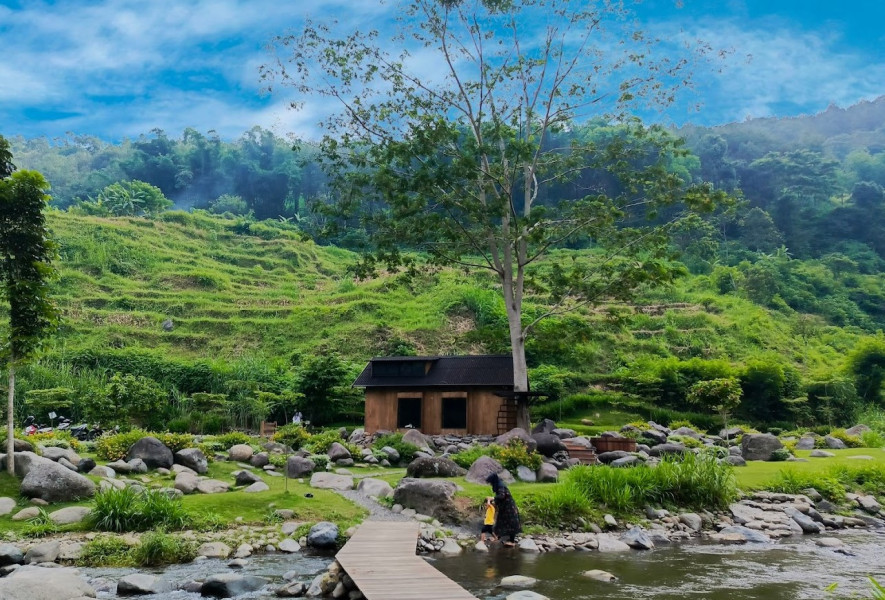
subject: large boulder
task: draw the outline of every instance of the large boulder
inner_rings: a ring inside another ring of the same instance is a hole
[[[307,536],[307,542],[309,546],[321,549],[330,549],[336,547],[339,533],[339,528],[335,523],[322,521],[317,523],[311,527]]]
[[[315,463],[309,459],[299,456],[289,456],[287,460],[286,469],[286,475],[290,478],[300,478],[311,474],[316,467]]]
[[[24,563],[29,564],[50,563],[55,561],[59,555],[61,550],[59,541],[55,540],[36,544],[30,547],[24,557]]]
[[[537,482],[556,482],[558,479],[558,469],[553,465],[549,463],[542,463],[536,474]]]
[[[171,591],[171,584],[154,575],[141,573],[133,573],[123,577],[118,581],[117,588],[117,596],[141,595],[158,594],[164,594]]]
[[[858,424],[848,429],[846,429],[845,433],[850,436],[861,436],[863,433],[871,431],[871,428],[866,425],[862,424]]]
[[[243,470],[239,470],[232,473],[235,479],[235,485],[240,486],[247,486],[257,482],[264,481],[259,476],[245,469]]]
[[[465,477],[468,482],[480,484],[487,484],[486,479],[493,473],[497,473],[505,481],[509,480],[512,481],[512,477],[497,460],[488,456],[481,456],[470,466]]]
[[[57,462],[63,457],[75,465],[78,464],[81,458],[77,453],[70,449],[58,447],[47,447],[43,449],[43,458]]]
[[[536,443],[536,448],[538,452],[547,457],[551,457],[558,452],[565,451],[566,447],[562,440],[558,435],[551,433],[542,433],[533,433],[531,437]]]
[[[205,474],[208,470],[208,462],[206,457],[202,451],[198,448],[187,448],[178,451],[174,455],[174,462],[187,467],[200,474]]]
[[[742,436],[741,447],[741,451],[742,455],[745,460],[761,460],[766,461],[770,460],[773,452],[783,447],[781,441],[775,436],[771,434],[746,434]]]
[[[795,448],[801,450],[813,450],[815,447],[816,438],[809,436],[802,436],[797,442]]]
[[[546,433],[553,433],[557,427],[555,422],[549,419],[544,418],[531,430],[531,434]]]
[[[826,446],[830,449],[844,449],[848,447],[846,445],[841,439],[828,435],[824,437],[824,442]]]
[[[71,506],[54,511],[48,517],[55,523],[61,525],[76,523],[80,522],[87,518],[91,511],[89,507]]]
[[[352,476],[326,472],[316,472],[311,476],[310,483],[311,487],[322,489],[329,489],[343,491],[354,489],[354,480]]]
[[[17,505],[16,501],[12,498],[6,497],[0,497],[0,516],[5,516],[11,513],[15,509]]]
[[[22,452],[33,452],[34,448],[32,444],[26,440],[22,440],[18,438],[14,438],[13,443],[13,449],[15,453]]]
[[[409,429],[403,436],[402,442],[413,444],[420,449],[431,448],[431,439],[420,432],[422,431],[415,429]]]
[[[401,479],[394,491],[394,502],[407,508],[411,508],[420,513],[432,516],[444,522],[460,522],[461,516],[454,501],[457,488],[453,482],[436,479],[417,479],[408,477]]]
[[[364,478],[359,481],[356,490],[367,496],[373,496],[379,498],[389,497],[393,495],[393,488],[389,483],[381,479],[369,478]]]
[[[251,458],[253,454],[253,448],[247,444],[237,444],[228,449],[228,457],[230,461],[239,462],[248,462]]]
[[[502,446],[508,446],[513,439],[517,439],[524,443],[530,451],[537,449],[537,443],[523,428],[515,428],[495,438],[495,443]]]
[[[198,482],[196,489],[197,491],[204,494],[210,494],[223,493],[229,491],[230,487],[228,483],[219,480],[211,479],[203,479]]]
[[[96,592],[75,570],[66,568],[20,567],[5,578],[0,579],[0,597],[4,600],[72,600],[84,598],[96,598]]]
[[[151,436],[147,436],[139,440],[131,446],[126,456],[126,462],[139,457],[146,464],[149,469],[164,468],[170,469],[174,463],[174,459],[172,451],[159,440]]]
[[[600,463],[605,464],[609,464],[615,461],[632,455],[626,451],[620,450],[615,450],[601,453],[597,455],[597,459]]]
[[[457,477],[464,476],[467,472],[467,470],[459,466],[452,459],[441,457],[421,457],[414,460],[407,466],[407,477],[423,478],[442,477]]]
[[[45,460],[32,466],[22,481],[20,492],[23,496],[31,498],[39,498],[47,502],[68,502],[93,496],[96,490],[95,484],[86,477],[54,462]]]
[[[256,591],[260,589],[271,581],[265,578],[252,575],[242,575],[234,573],[223,573],[210,576],[204,582],[200,592],[202,596],[221,598],[233,598],[251,592]]]
[[[0,544],[0,567],[16,564],[22,564],[24,560],[24,554],[18,547],[12,544]]]
[[[44,458],[30,451],[17,452],[14,453],[14,469],[15,475],[19,478],[23,478],[28,474],[32,467],[38,464],[51,463],[49,459]],[[2,454],[0,460],[0,469],[6,470],[6,454]]]
[[[176,475],[174,483],[174,488],[180,491],[184,494],[190,494],[196,491],[199,480],[198,476],[191,472],[187,471],[182,471]]]
[[[344,446],[340,443],[334,441],[329,448],[327,454],[330,460],[334,462],[339,460],[352,458],[350,451]]]

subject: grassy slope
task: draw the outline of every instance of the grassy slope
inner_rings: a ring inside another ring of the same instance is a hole
[[[355,256],[346,251],[299,240],[295,231],[269,230],[276,240],[231,232],[232,221],[182,213],[168,213],[162,220],[94,218],[55,213],[48,220],[60,246],[60,280],[54,285],[64,317],[62,330],[49,345],[55,357],[81,348],[135,347],[155,349],[171,356],[228,360],[286,357],[296,350],[307,352],[336,350],[357,363],[385,351],[388,340],[397,337],[407,340],[421,353],[501,351],[507,348],[503,306],[492,280],[484,275],[467,276],[451,270],[425,275],[408,286],[392,275],[357,283],[346,273]],[[735,296],[714,294],[705,277],[688,277],[669,289],[649,292],[633,306],[599,306],[562,319],[542,322],[529,346],[530,359],[535,365],[551,361],[583,373],[608,373],[648,357],[721,358],[736,362],[768,353],[790,360],[808,375],[836,370],[858,335],[842,328],[824,327],[806,343],[793,334],[793,315],[769,311]],[[170,317],[175,328],[167,333],[161,326]],[[539,300],[528,298],[529,311]]]

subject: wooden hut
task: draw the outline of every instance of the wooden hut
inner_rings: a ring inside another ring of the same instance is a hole
[[[465,356],[377,357],[370,361],[353,385],[365,388],[365,428],[368,434],[381,430],[392,431],[416,428],[427,434],[482,434],[497,435],[516,427],[518,394],[514,394],[512,358],[508,355],[477,355]]]

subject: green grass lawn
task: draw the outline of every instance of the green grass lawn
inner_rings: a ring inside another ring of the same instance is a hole
[[[809,458],[811,451],[796,450],[797,458],[805,458],[809,462],[773,462],[753,461],[749,462],[747,467],[740,467],[735,469],[738,484],[741,489],[752,490],[764,488],[766,484],[772,481],[781,470],[794,470],[801,473],[825,475],[833,466],[846,466],[861,467],[875,465],[885,469],[885,449],[879,448],[854,448],[842,450],[829,450],[837,456],[829,458]],[[853,459],[849,457],[862,455],[871,456],[873,460]]]

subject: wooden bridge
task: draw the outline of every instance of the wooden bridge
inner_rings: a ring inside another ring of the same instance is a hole
[[[437,570],[415,553],[421,526],[414,522],[395,522],[365,521],[337,554],[336,559],[368,600],[478,600],[474,596]]]

